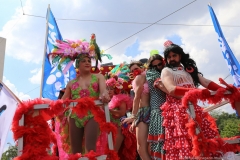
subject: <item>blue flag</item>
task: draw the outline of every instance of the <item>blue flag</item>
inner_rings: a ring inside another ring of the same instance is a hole
[[[223,34],[216,16],[211,6],[207,6],[209,7],[209,11],[212,19],[215,30],[218,34],[219,37],[218,40],[220,44],[220,48],[221,46],[223,56],[226,61],[227,65],[232,76],[234,81],[234,85],[237,87],[240,87],[240,65],[238,61],[234,55],[227,42]]]
[[[54,100],[58,99],[58,96],[61,89],[65,88],[65,87],[69,80],[74,79],[76,76],[76,72],[73,64],[70,68],[65,74],[60,70],[58,68],[58,63],[52,63],[51,57],[48,57],[48,54],[54,49],[54,45],[56,40],[63,40],[54,17],[50,9],[49,8],[48,19],[48,30],[47,43],[46,45],[47,49],[45,59],[44,73],[43,77],[42,92],[42,97],[44,98],[48,98],[52,100]],[[66,67],[67,63],[62,63],[61,66],[62,70]]]

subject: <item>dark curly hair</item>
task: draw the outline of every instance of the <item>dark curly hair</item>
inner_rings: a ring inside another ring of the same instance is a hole
[[[183,66],[184,66],[184,70],[188,72],[191,76],[193,80],[195,86],[197,87],[201,84],[200,83],[198,75],[199,74],[203,76],[204,75],[200,72],[198,70],[196,63],[193,59],[190,58],[189,54],[186,54],[181,47],[175,44],[170,44],[172,45],[167,46],[164,51],[164,57],[166,60],[168,56],[170,52],[171,52],[181,55],[181,61],[180,61]],[[170,68],[172,68],[172,66],[166,62],[166,66]],[[186,70],[191,70],[193,67],[193,72],[191,72],[191,73]]]

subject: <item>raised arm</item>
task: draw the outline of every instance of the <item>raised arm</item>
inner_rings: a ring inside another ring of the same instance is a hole
[[[203,77],[202,75],[198,74],[199,80],[201,85],[206,88],[210,90],[215,91],[219,89],[220,88],[224,88],[214,82],[210,80]]]

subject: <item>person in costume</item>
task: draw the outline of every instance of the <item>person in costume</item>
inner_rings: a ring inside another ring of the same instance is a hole
[[[109,98],[110,96],[111,100],[109,103],[109,107],[111,116],[111,121],[116,124],[118,128],[116,140],[114,147],[114,148],[117,152],[121,146],[122,142],[124,138],[121,132],[121,128],[120,119],[121,117],[125,116],[127,109],[130,109],[131,107],[131,98],[124,94],[119,94],[119,91],[122,89],[123,85],[122,87],[123,80],[119,78],[117,78],[117,81],[115,78],[111,78],[106,81],[107,88],[109,93]]]
[[[193,153],[198,152],[200,148],[193,148],[193,143],[194,139],[189,135],[188,128],[186,127],[192,116],[187,113],[187,109],[182,106],[182,102],[181,97],[183,97],[186,92],[199,86],[200,84],[207,89],[203,89],[202,92],[206,92],[210,94],[208,90],[216,91],[221,88],[223,88],[212,81],[207,79],[199,72],[195,62],[193,59],[189,58],[189,54],[184,53],[183,49],[179,45],[173,44],[170,40],[164,43],[165,48],[164,53],[164,57],[166,61],[166,67],[162,70],[161,79],[157,79],[155,82],[155,86],[159,87],[163,84],[167,90],[166,102],[161,106],[162,114],[164,118],[163,126],[165,127],[165,135],[164,148],[166,152],[166,159],[172,159],[170,160],[181,159],[189,159],[193,158]],[[195,119],[197,126],[199,132],[200,130],[202,137],[202,141],[206,139],[211,139],[219,137],[215,121],[211,117],[208,113],[204,113],[200,107],[196,105],[195,110],[196,117]],[[202,150],[203,156],[207,151]],[[212,157],[217,156],[217,154],[211,154]]]
[[[126,118],[126,113],[132,109],[132,101],[131,97],[127,94],[124,93],[127,89],[123,87],[123,83],[127,83],[126,81],[121,78],[119,78],[115,76],[115,77],[111,78],[106,81],[107,89],[108,89],[111,100],[108,105],[110,110],[111,117],[111,121],[115,124],[117,125],[118,129],[116,140],[114,147],[117,152],[118,150],[118,154],[121,160],[122,159],[135,160],[137,155],[132,153],[136,150],[136,139],[134,134],[130,133],[128,129],[128,125],[124,124],[122,125],[120,121],[125,118]]]
[[[150,96],[150,109],[151,107],[150,116],[149,130],[148,137],[148,141],[150,144],[150,150],[151,158],[154,159],[164,159],[164,155],[165,153],[163,149],[164,139],[164,128],[162,125],[163,122],[162,111],[159,107],[164,103],[166,99],[166,93],[159,89],[154,86],[154,81],[159,78],[160,78],[161,74],[161,72],[165,64],[163,57],[161,56],[157,50],[152,50],[150,54],[150,58],[148,60],[147,65],[146,78],[149,86]]]
[[[133,102],[133,106],[132,113],[131,117],[127,118],[122,122],[125,123],[129,123],[133,122],[130,128],[130,131],[133,132],[136,126],[137,149],[137,150],[142,160],[150,160],[151,158],[148,151],[148,145],[147,141],[148,133],[148,128],[150,112],[149,101],[149,90],[143,65],[140,61],[134,61],[130,63],[129,67],[131,74],[135,77],[133,81],[132,82],[132,86],[135,94]]]
[[[106,88],[105,79],[102,74],[95,74],[91,73],[92,65],[92,59],[96,59],[96,67],[98,60],[101,60],[100,51],[96,43],[95,35],[92,34],[90,44],[86,41],[82,40],[73,41],[69,40],[63,41],[57,41],[56,48],[50,55],[55,59],[60,58],[59,62],[62,62],[68,58],[71,61],[77,60],[75,64],[78,69],[79,73],[78,77],[68,82],[62,99],[73,99],[73,100],[86,97],[91,97],[95,99],[100,99],[104,102],[108,102],[109,98],[108,93]],[[77,114],[71,111],[73,110],[69,110],[65,112],[65,116],[69,118],[68,120],[69,128],[70,147],[68,153],[82,153],[84,149],[86,153],[91,150],[96,151],[96,143],[98,138],[99,132],[99,125],[93,118],[93,114],[89,111],[87,115]],[[68,132],[67,128],[65,128],[65,132]],[[86,144],[83,148],[82,144]],[[84,142],[82,141],[84,136]]]

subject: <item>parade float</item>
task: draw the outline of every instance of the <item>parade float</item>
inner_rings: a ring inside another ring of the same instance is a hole
[[[108,144],[105,146],[105,150],[101,154],[91,151],[83,155],[79,153],[77,154],[70,154],[67,159],[74,160],[96,160],[94,159],[101,160],[116,160],[120,158],[116,151],[114,151],[113,145],[116,135],[116,128],[110,121],[110,117],[108,104],[104,104],[100,101],[85,97],[77,100],[51,100],[39,98],[20,102],[15,113],[12,125],[12,129],[15,141],[17,141],[18,151],[18,156],[14,159],[21,160],[30,159],[39,160],[55,160],[59,159],[56,152],[57,144],[56,134],[53,130],[54,126],[52,120],[49,125],[49,120],[53,119],[63,113],[67,110],[72,109],[73,112],[78,113],[87,113],[89,110],[94,116],[95,121],[99,124],[101,132],[107,133],[107,140]],[[220,89],[215,92],[201,92],[196,89],[189,91],[183,98],[183,106],[186,110],[189,118],[186,124],[189,136],[191,137],[193,141],[191,154],[197,159],[209,159],[210,153],[219,153],[221,157],[228,156],[229,160],[236,153],[240,151],[240,136],[225,139],[218,137],[206,139],[197,125],[204,125],[195,122],[201,122],[201,120],[195,112],[195,107],[199,101],[206,102],[211,106],[203,109],[204,112],[208,112],[220,107],[225,104],[230,103],[238,115],[240,115],[240,93],[239,89],[233,86],[230,86],[222,80],[220,82],[231,90]],[[106,76],[116,66],[110,65],[104,65],[106,66],[93,67],[91,72],[100,73]],[[124,84],[127,88],[131,89],[131,81]],[[104,112],[98,107],[95,105],[104,105]],[[63,140],[66,139],[68,135],[64,135],[60,138]],[[207,117],[213,123],[215,122],[211,117]],[[212,129],[217,130],[213,124]],[[62,147],[68,147],[63,144]]]
[[[41,99],[37,98],[37,99],[21,102],[16,111],[13,121],[12,130],[14,134],[14,138],[17,142],[18,146],[18,157],[15,159],[58,159],[56,152],[57,144],[55,134],[53,130],[53,125],[48,123],[47,121],[62,113],[71,107],[75,113],[82,112],[86,113],[89,109],[94,114],[94,118],[99,124],[101,132],[105,132],[108,133],[108,144],[102,156],[97,153],[92,151],[84,155],[79,154],[69,155],[69,159],[95,159],[99,160],[104,159],[114,160],[119,159],[118,155],[113,149],[113,144],[116,133],[116,127],[110,122],[109,109],[107,104],[105,104],[105,114],[97,107],[94,106],[103,104],[98,100],[94,100],[90,98],[82,98],[78,100],[62,100],[50,101],[46,99]],[[212,139],[205,139],[202,135],[200,130],[198,130],[198,125],[195,120],[199,118],[195,113],[195,107],[199,101],[206,102],[214,105],[203,109],[206,113],[230,102],[238,114],[240,114],[239,110],[240,106],[234,102],[239,101],[240,95],[239,90],[235,87],[230,86],[223,81],[220,81],[225,85],[232,88],[232,92],[221,90],[216,91],[209,94],[201,92],[198,89],[189,91],[183,98],[183,104],[191,118],[187,124],[189,134],[194,140],[192,152],[194,156],[199,158],[204,157],[208,157],[210,152],[218,152],[223,155],[230,152],[235,153],[240,151],[240,137],[235,137],[224,139],[224,144],[219,136]],[[92,71],[101,73],[105,75],[113,69],[114,65],[107,65],[95,70],[94,66]],[[131,84],[126,82],[126,86],[131,90]]]

